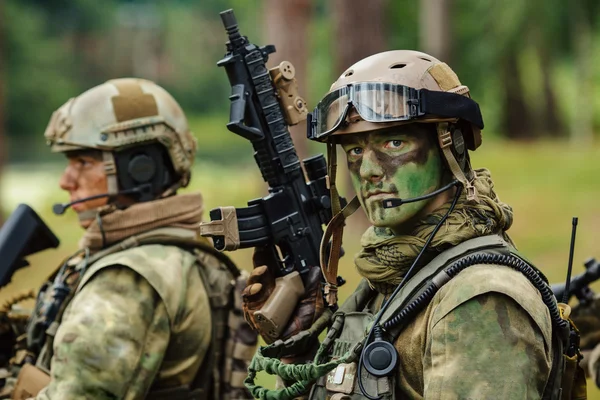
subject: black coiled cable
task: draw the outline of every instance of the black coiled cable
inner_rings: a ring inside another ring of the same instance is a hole
[[[549,309],[551,319],[553,324],[561,330],[568,328],[568,321],[561,318],[554,296],[550,288],[544,281],[535,269],[521,259],[513,255],[481,253],[466,256],[450,265],[445,271],[449,275],[450,279],[468,267],[479,264],[493,264],[507,266],[522,273],[536,288],[540,292],[543,301]],[[435,284],[431,283],[420,295],[395,316],[383,324],[384,329],[388,329],[397,326],[423,308],[433,297],[438,289]]]

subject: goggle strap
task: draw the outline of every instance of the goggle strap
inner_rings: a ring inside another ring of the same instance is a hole
[[[431,91],[426,89],[420,89],[420,104],[419,117],[426,114],[452,118],[459,118],[467,121],[483,130],[484,125],[480,109],[478,104],[470,98],[456,93],[435,91]]]
[[[453,154],[451,150],[452,144],[452,139],[451,134],[448,128],[448,123],[437,123],[437,130],[439,145],[450,169],[455,178],[462,184],[465,190],[467,201],[473,201],[478,204],[479,202],[477,191],[472,181],[468,180]],[[475,175],[473,175],[473,182],[475,178]]]

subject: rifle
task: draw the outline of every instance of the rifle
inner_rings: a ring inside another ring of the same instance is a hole
[[[59,240],[34,210],[25,204],[19,204],[15,211],[11,214],[4,224],[0,229],[0,289],[9,283],[14,272],[18,269],[30,265],[24,258],[30,255],[44,250],[50,248],[56,248],[60,244]]]
[[[221,207],[210,211],[211,222],[201,223],[201,235],[213,238],[215,248],[221,251],[252,247],[261,248],[279,262],[277,268],[271,271],[276,277],[276,288],[260,311],[255,312],[255,318],[264,330],[278,336],[286,325],[299,299],[304,292],[304,282],[310,269],[320,267],[320,246],[323,235],[322,225],[328,223],[332,217],[330,196],[328,188],[327,163],[322,154],[303,160],[306,180],[287,125],[294,125],[305,119],[308,113],[305,100],[298,95],[293,64],[286,61],[269,70],[266,65],[269,54],[276,52],[273,45],[259,47],[240,34],[233,9],[219,13],[228,36],[225,56],[216,65],[224,67],[231,86],[230,107],[230,117],[227,126],[228,130],[249,140],[253,147],[255,160],[261,172],[263,180],[268,183],[268,195],[248,202],[247,208]],[[338,277],[340,284],[344,281]]]
[[[587,286],[600,278],[600,264],[593,258],[589,258],[584,264],[586,271],[572,278],[570,284],[568,295],[568,299],[574,296],[584,305],[590,303],[594,298],[594,292]],[[555,284],[550,287],[558,301],[562,301],[565,291],[566,284]]]

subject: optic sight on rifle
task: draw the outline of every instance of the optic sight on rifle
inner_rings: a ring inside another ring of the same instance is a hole
[[[569,291],[567,299],[569,299],[574,296],[583,304],[593,301],[594,297],[594,293],[588,286],[600,278],[600,263],[593,258],[589,258],[584,264],[586,271],[574,277],[570,281]],[[566,284],[554,284],[551,288],[558,301],[562,301]]]

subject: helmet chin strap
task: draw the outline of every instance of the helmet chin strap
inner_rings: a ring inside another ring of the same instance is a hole
[[[361,205],[356,195],[342,210],[339,193],[336,186],[337,156],[335,143],[328,141],[327,146],[329,183],[332,213],[333,217],[326,227],[320,246],[320,261],[322,273],[326,282],[324,292],[328,303],[331,307],[337,303],[337,274],[342,242],[343,230],[346,218],[353,214]],[[436,123],[439,145],[455,180],[433,192],[423,196],[407,199],[390,199],[384,202],[384,208],[390,208],[397,207],[403,204],[428,199],[462,184],[466,193],[467,201],[479,202],[478,194],[473,182],[477,176],[468,163],[469,173],[473,178],[469,180],[453,154],[451,148],[453,142],[448,122]]]
[[[452,152],[451,147],[453,143],[451,134],[448,122],[441,122],[436,124],[438,142],[448,166],[454,176],[463,186],[466,193],[466,197],[467,201],[471,201],[479,203],[478,193],[473,183],[477,177],[475,173],[469,165],[470,173],[472,176],[472,180],[469,180],[466,176]]]

